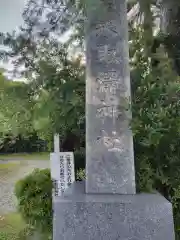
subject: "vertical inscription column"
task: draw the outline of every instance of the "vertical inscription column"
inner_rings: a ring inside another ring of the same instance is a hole
[[[68,187],[75,181],[75,177],[74,162],[74,156],[72,152],[71,153],[67,153],[66,156],[67,172],[67,183]]]
[[[60,173],[60,180],[59,185],[60,183],[59,190],[59,195],[64,192],[67,187],[66,177],[67,175],[67,168],[65,155],[61,154],[60,155],[60,169],[59,167]]]
[[[129,126],[131,115],[129,106],[130,102],[130,78],[129,69],[128,30],[126,6],[125,0],[98,0],[88,7],[88,21],[86,32],[86,58],[87,64],[86,87],[86,175],[87,179],[86,184],[86,193],[108,193],[131,194],[135,194],[135,181],[134,164],[133,143],[132,134]]]

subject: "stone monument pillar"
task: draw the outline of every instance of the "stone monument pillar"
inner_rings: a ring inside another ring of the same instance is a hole
[[[87,66],[86,89],[86,166],[87,176],[86,189],[87,193],[108,193],[131,194],[135,194],[135,177],[134,166],[133,143],[132,134],[129,125],[131,116],[130,111],[130,82],[129,59],[128,36],[128,28],[126,8],[124,1],[120,0],[97,0],[96,3],[89,1],[87,8],[88,17],[86,33],[86,62]]]
[[[53,240],[58,240],[164,240],[173,240],[175,239],[171,204],[160,195],[152,194],[136,194],[135,187],[134,159],[132,135],[129,125],[131,119],[130,102],[130,87],[128,45],[128,30],[126,4],[126,0],[87,0],[89,4],[87,6],[88,19],[86,33],[86,52],[87,66],[86,91],[86,182],[76,182],[59,197],[54,200]]]

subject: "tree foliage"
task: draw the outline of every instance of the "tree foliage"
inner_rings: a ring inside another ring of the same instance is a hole
[[[179,189],[180,179],[179,181],[180,167],[180,160],[179,162],[180,154],[179,148],[180,140],[180,103],[179,99],[180,95],[180,79],[172,67],[172,63],[169,59],[162,46],[158,49],[157,56],[159,63],[156,67],[153,67],[144,53],[136,50],[142,48],[143,44],[142,38],[144,38],[143,31],[134,31],[132,37],[134,40],[131,46],[131,60],[132,102],[133,117],[132,126],[134,136],[134,143],[137,180],[138,191],[157,191],[164,195],[173,205],[177,239],[180,239],[179,231],[180,217],[179,212],[180,208]]]
[[[28,85],[24,83],[12,81],[8,81],[1,73],[0,76],[0,103],[1,107],[0,114],[0,132],[4,134],[11,134],[15,135],[22,134],[20,133],[26,134],[33,131],[31,110],[33,105],[33,100],[29,91]]]
[[[53,134],[58,132],[63,140],[62,148],[68,150],[73,150],[74,147],[79,148],[81,144],[82,139],[84,139],[85,129],[85,119],[84,115],[85,101],[85,95],[84,86],[85,88],[84,67],[82,64],[81,58],[77,58],[74,60],[69,58],[67,48],[54,39],[48,39],[40,43],[36,43],[35,54],[30,54],[26,55],[29,60],[29,64],[26,69],[26,76],[28,77],[29,83],[25,85],[29,89],[30,96],[33,101],[32,105],[26,106],[26,110],[29,110],[31,114],[31,123],[34,130],[38,132],[38,136],[52,143],[52,140]],[[67,136],[73,140],[70,142],[66,140]],[[72,145],[71,149],[66,145]],[[7,109],[11,111],[10,105]],[[11,121],[8,115],[7,120]],[[52,144],[48,147],[52,149]],[[8,103],[11,101],[8,97]],[[18,119],[17,122],[21,123]],[[22,128],[25,127],[21,124]]]
[[[34,70],[35,76],[32,80],[31,85],[32,92],[37,96],[36,103],[33,108],[34,118],[34,126],[37,131],[47,139],[47,136],[51,137],[55,133],[60,133],[61,138],[65,139],[69,133],[73,134],[79,138],[84,135],[85,117],[84,118],[85,100],[85,88],[84,67],[81,63],[81,59],[69,60],[66,48],[62,45],[57,43],[55,44],[51,42],[43,46],[42,46],[39,60],[35,62],[37,71]]]

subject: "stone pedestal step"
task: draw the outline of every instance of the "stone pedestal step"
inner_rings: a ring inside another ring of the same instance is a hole
[[[158,194],[138,194],[134,195],[104,194],[85,194],[85,182],[75,182],[62,196],[54,199],[54,206],[53,235],[53,240],[174,240],[175,238],[171,204],[163,197]]]

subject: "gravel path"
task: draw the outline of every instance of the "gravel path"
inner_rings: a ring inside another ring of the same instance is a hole
[[[5,175],[0,174],[0,213],[1,215],[5,214],[9,212],[16,211],[16,201],[13,191],[14,193],[14,187],[16,182],[20,179],[24,177],[30,173],[36,168],[43,169],[51,167],[49,166],[50,162],[49,161],[37,160],[27,160],[23,162],[21,161],[13,160],[12,163],[17,162],[15,163],[19,164],[18,171],[17,169],[9,174],[5,174]],[[11,161],[3,161],[3,163],[0,160],[0,164],[7,163],[11,162]]]

